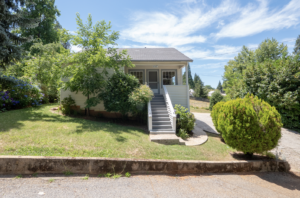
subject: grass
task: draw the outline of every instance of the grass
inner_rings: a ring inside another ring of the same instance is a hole
[[[196,113],[210,113],[209,106],[209,102],[197,100],[195,99],[190,99],[190,111]]]
[[[37,156],[59,156],[82,157],[99,157],[122,158],[148,159],[193,160],[228,160],[233,159],[229,153],[233,151],[220,141],[219,137],[211,136],[204,145],[194,147],[190,147],[178,145],[166,145],[154,143],[149,141],[149,135],[140,128],[123,126],[112,123],[103,122],[99,122],[64,116],[52,112],[49,110],[57,105],[49,104],[51,105],[43,105],[39,107],[16,110],[0,113],[0,155],[14,155]]]

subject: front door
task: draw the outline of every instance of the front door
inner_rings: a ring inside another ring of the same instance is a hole
[[[148,78],[147,77],[148,81],[149,87],[152,89],[153,93],[159,93],[159,86],[158,79],[159,79],[158,75],[158,71],[154,70],[153,71],[149,71],[147,72]]]

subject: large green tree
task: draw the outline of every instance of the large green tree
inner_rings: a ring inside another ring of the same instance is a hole
[[[295,55],[300,55],[300,35],[299,35],[295,43],[294,52]]]
[[[200,76],[199,77],[196,73],[194,77],[195,86],[194,91],[195,91],[194,96],[202,98],[207,98],[208,91],[205,87],[204,84],[201,79]]]
[[[225,67],[225,71],[223,77],[223,88],[228,96],[231,98],[244,97],[247,93],[243,79],[244,77],[244,73],[247,67],[253,63],[260,63],[269,60],[276,60],[282,57],[286,57],[288,53],[287,46],[283,44],[279,44],[276,39],[265,39],[254,52],[251,50],[245,46],[244,46],[239,54],[234,59],[229,61]]]
[[[18,28],[22,28],[30,30],[35,27],[39,24],[39,17],[29,17],[27,12],[22,8],[32,5],[33,1],[29,0],[0,0],[0,68],[6,69],[10,65],[15,62],[21,59],[22,55],[22,50],[20,46],[31,40],[29,36],[20,35],[15,33],[11,31]]]
[[[62,75],[63,67],[68,61],[69,50],[67,50],[59,43],[52,43],[43,45],[40,41],[40,43],[34,43],[30,50],[35,53],[29,60],[25,61],[24,74],[26,76],[37,82],[40,87],[45,95],[46,102],[48,102],[48,98],[52,103],[58,96],[58,88],[60,87]]]
[[[77,13],[76,21],[78,26],[76,33],[72,41],[72,45],[77,45],[83,49],[81,52],[73,54],[70,63],[67,67],[64,76],[70,78],[65,83],[63,89],[69,89],[73,92],[80,92],[87,98],[85,103],[86,105],[88,116],[89,114],[89,108],[97,105],[101,101],[97,95],[104,89],[108,76],[108,69],[112,69],[116,72],[120,70],[120,68],[126,66],[133,67],[129,57],[125,50],[118,52],[114,46],[116,46],[116,41],[119,37],[119,32],[111,31],[111,22],[107,23],[104,21],[97,21],[93,26],[92,17],[89,13],[86,25],[82,21],[78,12]]]
[[[54,42],[58,42],[59,40],[59,36],[58,31],[61,27],[58,22],[57,20],[57,16],[60,16],[60,12],[55,4],[55,0],[32,0],[33,4],[30,4],[26,6],[23,10],[29,18],[40,18],[40,21],[38,26],[34,28],[30,29],[21,27],[20,26],[19,33],[24,37],[32,36],[35,39],[39,39],[41,40],[43,44],[53,43]],[[23,45],[23,47],[27,50],[29,50],[33,43],[34,42],[30,42],[28,43]]]
[[[192,76],[190,66],[190,64],[188,64],[188,79],[189,87],[190,89],[194,89],[195,88],[195,84],[193,79]],[[186,70],[183,75],[183,83],[185,86],[186,82]]]

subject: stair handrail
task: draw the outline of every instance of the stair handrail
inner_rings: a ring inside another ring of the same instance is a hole
[[[148,104],[148,130],[151,131],[152,129],[152,114],[151,105],[151,101],[149,101]],[[147,86],[149,87],[148,84]]]
[[[168,91],[165,85],[163,85],[164,92],[163,96],[164,96],[168,112],[172,127],[172,129],[176,131],[176,116],[175,111],[172,104]]]

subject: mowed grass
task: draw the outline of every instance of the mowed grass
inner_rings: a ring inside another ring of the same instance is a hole
[[[40,107],[9,111],[4,113],[0,113],[0,155],[16,155],[39,156],[59,156],[82,157],[99,157],[122,158],[149,159],[168,159],[191,160],[229,160],[233,159],[229,153],[232,151],[228,146],[222,143],[218,137],[209,137],[208,142],[200,146],[190,147],[179,145],[166,145],[155,143],[149,141],[149,136],[144,130],[134,127],[127,127],[111,123],[103,122],[99,122],[64,116],[51,112],[50,109],[58,105],[43,105]]]
[[[212,112],[208,109],[209,107],[209,102],[197,100],[195,99],[190,99],[190,110],[191,112],[200,113],[208,113]]]

